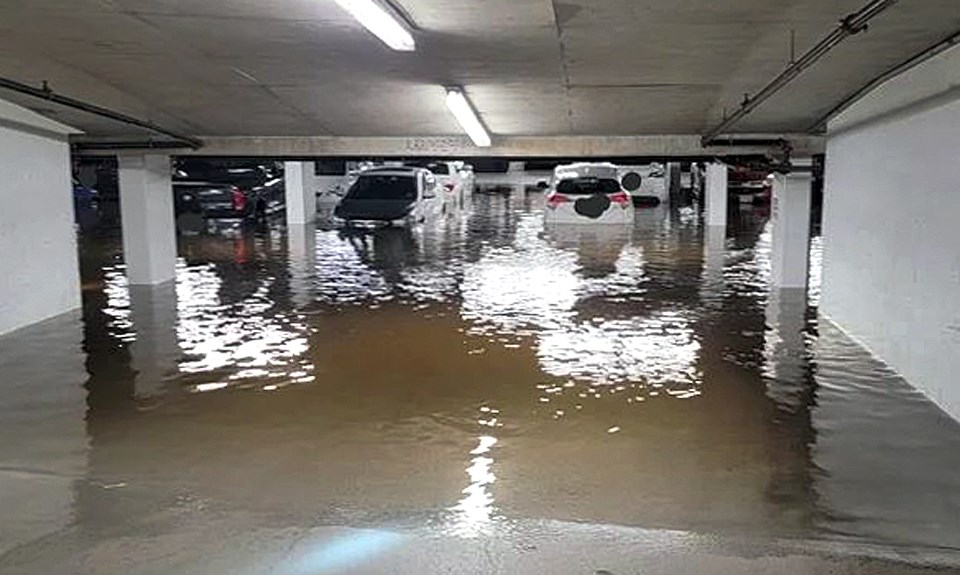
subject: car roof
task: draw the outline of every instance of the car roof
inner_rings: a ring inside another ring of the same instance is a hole
[[[554,176],[559,179],[567,179],[581,177],[610,177],[614,179],[618,179],[618,168],[615,164],[607,162],[583,162],[556,166],[554,172]]]
[[[413,167],[378,167],[365,170],[359,174],[359,177],[378,175],[411,176],[411,177],[424,172],[429,173],[429,171],[423,168]]]

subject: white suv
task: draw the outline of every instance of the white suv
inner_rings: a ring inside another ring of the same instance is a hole
[[[545,224],[610,224],[631,225],[634,219],[634,207],[628,193],[622,187],[619,179],[618,166],[608,163],[579,163],[558,166],[555,170],[552,184],[546,196]]]
[[[470,192],[467,187],[463,172],[463,162],[453,161],[422,161],[418,162],[407,162],[406,165],[412,167],[426,168],[435,175],[439,186],[443,192],[445,202],[456,207],[462,207]]]
[[[618,167],[620,181],[624,189],[629,192],[635,204],[644,205],[667,203],[669,197],[663,164],[654,163],[649,165],[623,166]]]

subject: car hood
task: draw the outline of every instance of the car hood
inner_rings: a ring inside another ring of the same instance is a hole
[[[361,200],[346,198],[340,202],[335,211],[335,216],[348,219],[391,220],[400,219],[408,215],[414,204],[414,200]]]

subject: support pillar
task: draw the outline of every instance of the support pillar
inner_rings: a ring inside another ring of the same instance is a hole
[[[298,162],[285,162],[286,221],[288,225],[302,225],[316,222],[316,179],[314,162]]]
[[[774,288],[771,292],[765,312],[766,328],[764,338],[764,372],[767,377],[767,396],[791,413],[798,413],[806,405],[812,385],[809,381],[809,354],[807,353],[805,333],[807,304],[807,292],[803,289],[780,289]]]
[[[313,290],[313,283],[315,279],[316,259],[316,226],[312,224],[290,224],[287,229],[288,250],[291,298],[294,304],[298,309],[309,305],[314,301]]]
[[[170,156],[163,154],[125,154],[118,157],[120,202],[124,253],[128,279],[131,285],[154,285],[174,280],[177,250]]]
[[[165,394],[165,379],[177,370],[177,362],[180,352],[177,330],[178,313],[176,287],[172,281],[161,286],[131,286],[130,291],[130,317],[136,331],[136,340],[130,344],[131,367],[136,374],[135,393],[138,398],[156,397]]]
[[[810,219],[812,187],[813,178],[809,172],[796,172],[785,175],[777,174],[774,181],[771,214],[772,237],[771,254],[771,282],[774,288],[795,288],[806,289],[808,285],[809,270]]]
[[[705,198],[706,220],[707,225],[725,227],[727,223],[728,177],[728,166],[720,162],[714,162],[707,165],[706,170],[706,187]]]
[[[707,308],[713,310],[722,308],[723,302],[723,294],[725,286],[724,275],[724,269],[726,254],[726,228],[719,226],[708,226],[704,228],[703,245],[703,269],[700,293],[701,302]]]
[[[681,205],[681,185],[682,167],[679,162],[668,162],[665,167],[665,175],[669,201],[675,206]]]

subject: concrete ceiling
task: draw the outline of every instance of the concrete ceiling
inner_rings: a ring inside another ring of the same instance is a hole
[[[700,134],[779,72],[788,63],[791,29],[800,53],[829,32],[843,16],[865,5],[865,0],[399,0],[418,28],[416,53],[393,53],[330,0],[0,0],[0,76],[37,85],[46,79],[55,91],[125,112],[192,135],[229,136],[424,136],[461,134],[444,105],[440,84],[463,84],[491,131],[500,135],[548,136],[575,135]],[[869,32],[853,37],[735,128],[742,133],[805,132],[824,112],[881,73],[960,29],[959,0],[903,0],[873,22]],[[0,91],[0,97],[19,102],[97,135],[128,135],[129,128]]]

